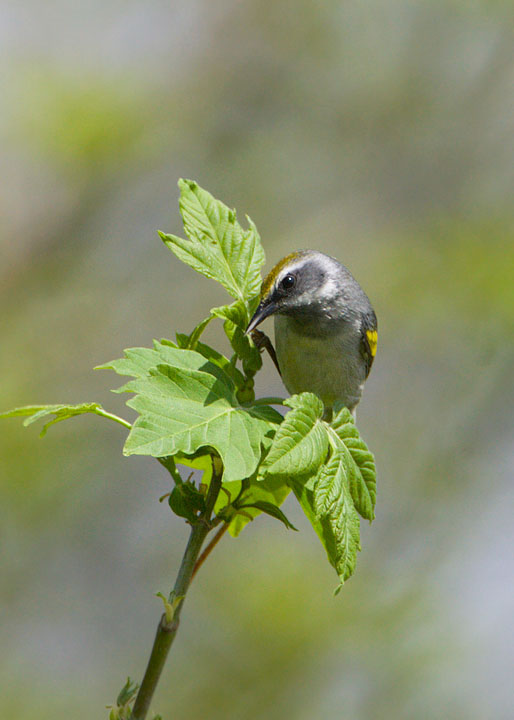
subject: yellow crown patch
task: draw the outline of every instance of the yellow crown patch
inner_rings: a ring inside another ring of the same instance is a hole
[[[300,252],[294,252],[287,255],[278,262],[272,269],[263,281],[261,287],[261,291],[260,293],[261,299],[265,299],[269,294],[278,275],[283,268],[299,256]]]

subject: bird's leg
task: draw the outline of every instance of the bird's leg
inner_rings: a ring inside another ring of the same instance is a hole
[[[271,358],[280,376],[281,376],[281,372],[275,350],[271,341],[266,334],[259,330],[255,329],[250,333],[252,340],[260,352],[267,351]]]

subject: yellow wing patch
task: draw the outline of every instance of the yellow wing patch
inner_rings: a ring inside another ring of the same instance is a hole
[[[373,358],[375,357],[377,348],[378,335],[376,330],[367,330],[366,333],[370,351]]]

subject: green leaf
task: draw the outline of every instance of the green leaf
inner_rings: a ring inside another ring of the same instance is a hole
[[[248,217],[249,229],[245,231],[237,222],[236,213],[191,180],[179,180],[179,186],[181,194],[179,204],[186,234],[189,239],[183,239],[174,235],[159,233],[162,239],[178,258],[205,276],[221,283],[232,297],[245,301],[255,298],[259,293],[261,280],[259,270],[265,259],[259,236],[255,226]]]
[[[180,453],[190,455],[202,448],[212,448],[219,454],[224,466],[224,481],[229,482],[249,477],[254,473],[261,458],[261,448],[265,434],[272,433],[282,417],[270,407],[239,406],[235,396],[235,387],[231,381],[222,380],[213,373],[205,371],[205,358],[192,351],[182,351],[189,355],[197,355],[203,363],[203,370],[199,369],[162,365],[150,370],[148,376],[137,378],[126,385],[124,389],[137,395],[126,403],[141,415],[134,424],[125,445],[124,451],[125,455],[140,454],[158,457]],[[209,370],[219,371],[218,366],[210,366]]]
[[[199,454],[189,457],[177,452],[173,460],[178,464],[201,472],[202,473],[200,482],[207,486],[209,485],[213,474],[213,461],[210,453]]]
[[[305,392],[291,397],[284,403],[293,408],[287,414],[275,435],[269,452],[262,465],[261,471],[264,476],[268,475],[286,478],[311,474],[316,471],[326,458],[328,447],[328,434],[322,419],[324,409],[321,400],[314,394]]]
[[[342,584],[354,573],[357,551],[360,550],[360,522],[351,497],[348,484],[349,465],[343,454],[336,451],[322,467],[318,473],[307,482],[293,481],[293,489],[301,505],[324,546],[329,560],[338,574]]]
[[[162,342],[154,341],[154,348],[132,348],[124,350],[124,358],[113,360],[95,369],[112,369],[119,375],[140,378],[148,376],[151,370],[162,364],[168,364],[179,368],[202,371],[213,375],[227,386],[228,390],[232,390],[234,385],[232,377],[228,375],[222,365],[210,361],[198,352],[171,346],[168,341]],[[118,388],[117,392],[128,392],[128,384]]]
[[[376,470],[373,456],[360,436],[359,432],[355,425],[353,417],[347,407],[342,407],[335,415],[330,425],[333,432],[337,437],[336,442],[341,451],[349,456],[346,460],[349,470],[349,488],[356,508],[362,517],[371,521],[374,517],[374,510],[376,499]]]
[[[44,425],[40,433],[41,438],[45,435],[49,427],[64,420],[83,414],[92,413],[112,420],[122,425],[127,428],[131,428],[131,424],[119,417],[104,410],[100,404],[96,403],[84,403],[76,405],[57,404],[51,405],[39,405],[19,407],[2,413],[0,413],[0,417],[6,417],[27,416],[27,419],[23,422],[23,426],[27,426],[46,417],[54,415],[55,417]]]
[[[234,365],[229,359],[208,345],[198,341],[196,341],[194,349],[209,361],[222,369],[231,379],[237,388],[241,388],[246,384],[246,379],[243,375]],[[181,349],[189,347],[190,336],[183,334],[177,333],[177,343]]]
[[[211,309],[211,315],[226,321],[230,321],[235,325],[239,327],[244,331],[250,318],[248,309],[246,304],[239,300],[230,304],[217,307]]]
[[[237,508],[241,507],[240,511],[235,510],[230,520],[229,527],[229,533],[234,537],[238,536],[245,526],[254,519],[263,511],[259,506],[262,503],[272,505],[278,509],[292,490],[286,483],[279,478],[267,478],[262,481],[251,480],[243,491],[239,496],[235,495],[232,501],[236,500],[235,504]]]
[[[286,528],[298,531],[287,518],[280,508],[270,502],[262,501],[256,501],[252,504],[245,504],[239,505],[239,509],[254,508],[259,510],[279,520],[284,524]]]
[[[197,513],[205,511],[205,497],[196,487],[193,483],[186,481],[175,486],[170,494],[168,502],[171,509],[175,514],[186,519],[192,523],[197,521]]]
[[[248,377],[252,378],[262,366],[262,357],[260,352],[251,339],[245,332],[247,326],[250,318],[247,310],[247,306],[240,302],[215,308],[210,311],[212,315],[224,320],[224,329],[234,351],[242,361],[244,373]]]
[[[207,318],[203,319],[193,330],[188,337],[187,344],[179,346],[190,349],[195,350],[199,339],[208,325],[213,319],[214,316],[211,313]]]
[[[262,366],[262,360],[260,352],[251,339],[245,332],[247,326],[252,313],[256,306],[256,302],[245,303],[239,300],[231,304],[213,308],[209,317],[199,323],[190,335],[177,334],[177,343],[180,348],[196,350],[212,361],[217,362],[214,358],[214,353],[234,368],[233,363],[213,349],[199,342],[199,338],[207,325],[212,319],[217,318],[224,321],[224,329],[234,351],[243,364],[243,368],[246,378],[252,378]],[[237,375],[234,379],[238,387],[242,387],[245,381],[242,375],[236,370]],[[227,366],[218,362],[229,373]]]
[[[134,699],[137,692],[139,688],[139,684],[132,681],[130,677],[128,677],[126,682],[119,694],[116,702],[117,706],[123,706],[129,703]]]
[[[202,448],[207,451],[212,448],[221,458],[225,467],[224,481],[229,482],[251,476],[257,467],[267,435],[272,435],[282,419],[279,413],[267,406],[240,405],[236,396],[236,385],[220,357],[213,357],[220,365],[208,360],[198,352],[173,347],[167,343],[154,342],[154,348],[134,348],[126,350],[124,358],[112,361],[101,367],[113,369],[119,374],[136,378],[123,386],[119,391],[132,392],[137,395],[127,403],[140,414],[125,444],[124,454],[143,454],[157,457],[194,454]]]

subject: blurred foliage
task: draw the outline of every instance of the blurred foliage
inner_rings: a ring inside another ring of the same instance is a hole
[[[100,76],[86,74],[78,77],[70,77],[59,69],[29,66],[24,72],[21,68],[18,79],[21,101],[16,107],[16,125],[13,129],[12,138],[14,142],[27,145],[31,154],[40,155],[44,161],[65,171],[76,182],[81,169],[87,179],[92,180],[100,171],[113,166],[119,169],[119,162],[127,156],[141,133],[151,109],[142,101],[144,93],[139,91],[135,94],[124,76],[107,79]]]
[[[195,581],[155,707],[164,717],[267,718],[291,717],[510,719],[512,698],[512,467],[514,168],[512,85],[514,70],[512,3],[452,0],[356,4],[271,3],[260,0],[176,3],[35,3],[0,8],[0,54],[4,69],[0,154],[5,175],[0,194],[1,409],[31,403],[96,401],[123,415],[123,399],[108,392],[112,379],[90,369],[132,346],[188,329],[224,296],[173,261],[155,231],[179,231],[176,178],[193,177],[257,222],[270,265],[289,250],[311,246],[333,254],[349,266],[372,298],[379,318],[379,352],[359,410],[359,427],[378,458],[377,519],[364,538],[359,573],[334,601],[333,580],[315,536],[287,502],[284,510],[301,532],[293,536],[272,519],[259,520],[236,543],[225,539]],[[0,717],[99,718],[127,677],[141,678],[160,608],[152,592],[169,589],[188,532],[157,499],[170,489],[165,471],[149,460],[121,458],[124,430],[85,416],[59,427],[43,442],[16,422],[3,421],[0,439],[3,647],[0,663]],[[261,393],[280,394],[280,383],[269,363]],[[224,348],[219,326],[206,333],[208,343]]]

